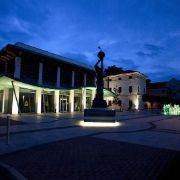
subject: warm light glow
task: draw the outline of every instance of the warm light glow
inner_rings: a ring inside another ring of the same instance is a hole
[[[138,95],[135,101],[135,109],[138,110],[139,108],[139,98]]]
[[[175,105],[173,106],[170,104],[164,104],[163,109],[164,114],[167,115],[180,115],[180,106],[179,105]]]
[[[118,122],[111,123],[109,122],[88,122],[80,121],[79,125],[80,123],[80,126],[87,127],[115,127],[120,126],[120,123]]]

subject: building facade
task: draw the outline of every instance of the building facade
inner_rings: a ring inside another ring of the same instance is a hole
[[[144,109],[144,103],[142,97],[145,94],[146,90],[146,76],[143,74],[139,72],[135,71],[124,71],[123,73],[115,75],[111,75],[104,78],[104,87],[112,91],[115,95],[114,97],[108,97],[106,98],[109,108],[110,108],[118,110],[140,110]]]
[[[21,43],[17,43],[13,45],[11,44],[6,45],[0,52],[0,112],[3,113],[12,113],[10,114],[27,113],[58,112],[69,112],[80,111],[91,106],[93,100],[95,95],[95,72],[93,68],[64,57],[40,49]],[[105,94],[109,92],[106,90]]]
[[[146,102],[146,108],[149,109],[162,109],[163,105],[166,104],[180,104],[180,80],[174,79],[174,78],[170,80],[165,82],[160,82],[150,83],[152,82],[147,83],[147,89],[146,94],[144,98],[144,99]]]

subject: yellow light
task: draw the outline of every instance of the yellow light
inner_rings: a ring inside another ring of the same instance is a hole
[[[85,127],[116,127],[120,126],[120,123],[118,122],[111,123],[109,122],[84,122],[83,120],[81,121],[80,121],[79,125]]]

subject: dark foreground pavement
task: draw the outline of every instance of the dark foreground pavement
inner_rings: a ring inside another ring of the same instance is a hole
[[[100,139],[89,137],[82,137],[80,138],[71,139],[43,145],[28,149],[1,156],[0,157],[0,161],[14,167],[18,171],[23,175],[29,179],[34,180],[68,179],[72,180],[81,179],[89,179],[96,180],[106,179],[111,180],[113,179],[117,180],[136,179],[140,180],[149,179],[175,179],[175,176],[179,176],[180,158],[179,152],[139,145],[113,141]]]

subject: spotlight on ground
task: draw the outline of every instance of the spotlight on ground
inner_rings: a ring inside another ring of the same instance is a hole
[[[113,123],[108,122],[104,123],[105,122],[84,122],[83,120],[81,121],[80,121],[79,125],[85,127],[117,127],[121,125],[119,122],[111,122]]]

